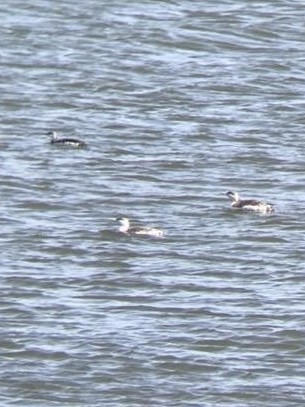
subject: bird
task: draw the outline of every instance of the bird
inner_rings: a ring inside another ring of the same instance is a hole
[[[243,200],[239,198],[239,194],[236,192],[228,191],[226,194],[231,201],[231,207],[235,209],[241,209],[255,212],[263,214],[269,214],[274,213],[275,209],[274,205],[266,202],[254,199],[245,199]]]
[[[55,131],[49,131],[47,134],[48,137],[50,137],[50,143],[52,144],[67,145],[75,147],[82,147],[86,146],[86,143],[83,141],[78,139],[72,138],[59,138],[57,132]]]
[[[138,235],[155,237],[162,238],[164,237],[164,233],[162,230],[150,227],[136,226],[132,227],[131,228],[129,219],[125,217],[120,217],[115,220],[118,221],[120,225],[118,231],[125,234],[132,235]]]

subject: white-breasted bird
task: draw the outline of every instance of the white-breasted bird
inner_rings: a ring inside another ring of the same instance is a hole
[[[236,192],[228,191],[226,194],[231,201],[231,207],[235,209],[241,209],[256,212],[263,214],[268,214],[272,213],[276,210],[275,209],[274,205],[260,200],[254,199],[240,199],[238,193]]]
[[[164,237],[164,233],[162,230],[150,227],[140,226],[130,226],[130,222],[128,218],[124,217],[120,217],[115,219],[120,223],[120,225],[118,231],[121,233],[123,233],[131,235],[139,235],[146,236],[157,237],[161,238]]]

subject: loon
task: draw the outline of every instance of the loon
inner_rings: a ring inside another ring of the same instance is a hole
[[[234,192],[230,191],[225,194],[228,196],[231,201],[231,207],[237,209],[242,209],[250,211],[257,212],[263,214],[268,214],[272,213],[276,210],[275,209],[273,205],[260,200],[252,199],[247,199],[243,200],[239,199],[239,196],[237,192]]]
[[[83,141],[78,139],[72,138],[59,138],[57,132],[53,131],[49,131],[46,135],[50,137],[50,142],[51,144],[68,145],[76,147],[82,147],[86,146],[86,143]]]
[[[133,235],[137,235],[148,236],[163,238],[165,236],[164,235],[163,231],[155,228],[138,226],[132,227],[130,227],[130,222],[128,218],[124,217],[119,217],[121,218],[116,218],[120,225],[118,230],[121,234],[122,233]]]

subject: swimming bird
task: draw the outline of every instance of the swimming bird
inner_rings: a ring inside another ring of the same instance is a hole
[[[49,131],[46,135],[50,137],[50,142],[51,144],[68,145],[76,147],[82,147],[86,146],[86,143],[83,141],[78,139],[72,138],[59,138],[57,132],[55,131]]]
[[[257,212],[263,214],[268,214],[272,213],[276,210],[275,209],[273,205],[259,200],[253,199],[249,199],[241,200],[237,192],[228,191],[226,194],[229,198],[231,201],[231,207],[235,209],[240,209]]]
[[[161,238],[165,236],[164,235],[163,231],[155,228],[138,226],[132,227],[130,227],[130,222],[128,218],[124,217],[119,217],[121,218],[116,218],[120,225],[118,230],[121,234],[122,233],[133,235],[139,235],[157,237]]]

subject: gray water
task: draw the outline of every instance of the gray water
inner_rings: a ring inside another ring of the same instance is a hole
[[[300,407],[305,401],[305,253],[305,180],[304,119],[305,8],[303,0],[139,1],[5,0],[1,1],[1,83],[0,116],[1,191],[0,406],[139,406]],[[273,201],[278,211],[272,216],[233,212],[224,192],[235,189],[243,196]],[[166,239],[151,239],[119,235],[113,217],[128,216],[134,222],[163,228]],[[84,150],[50,145],[44,134],[49,130],[57,130],[61,136],[81,138],[89,144]]]

